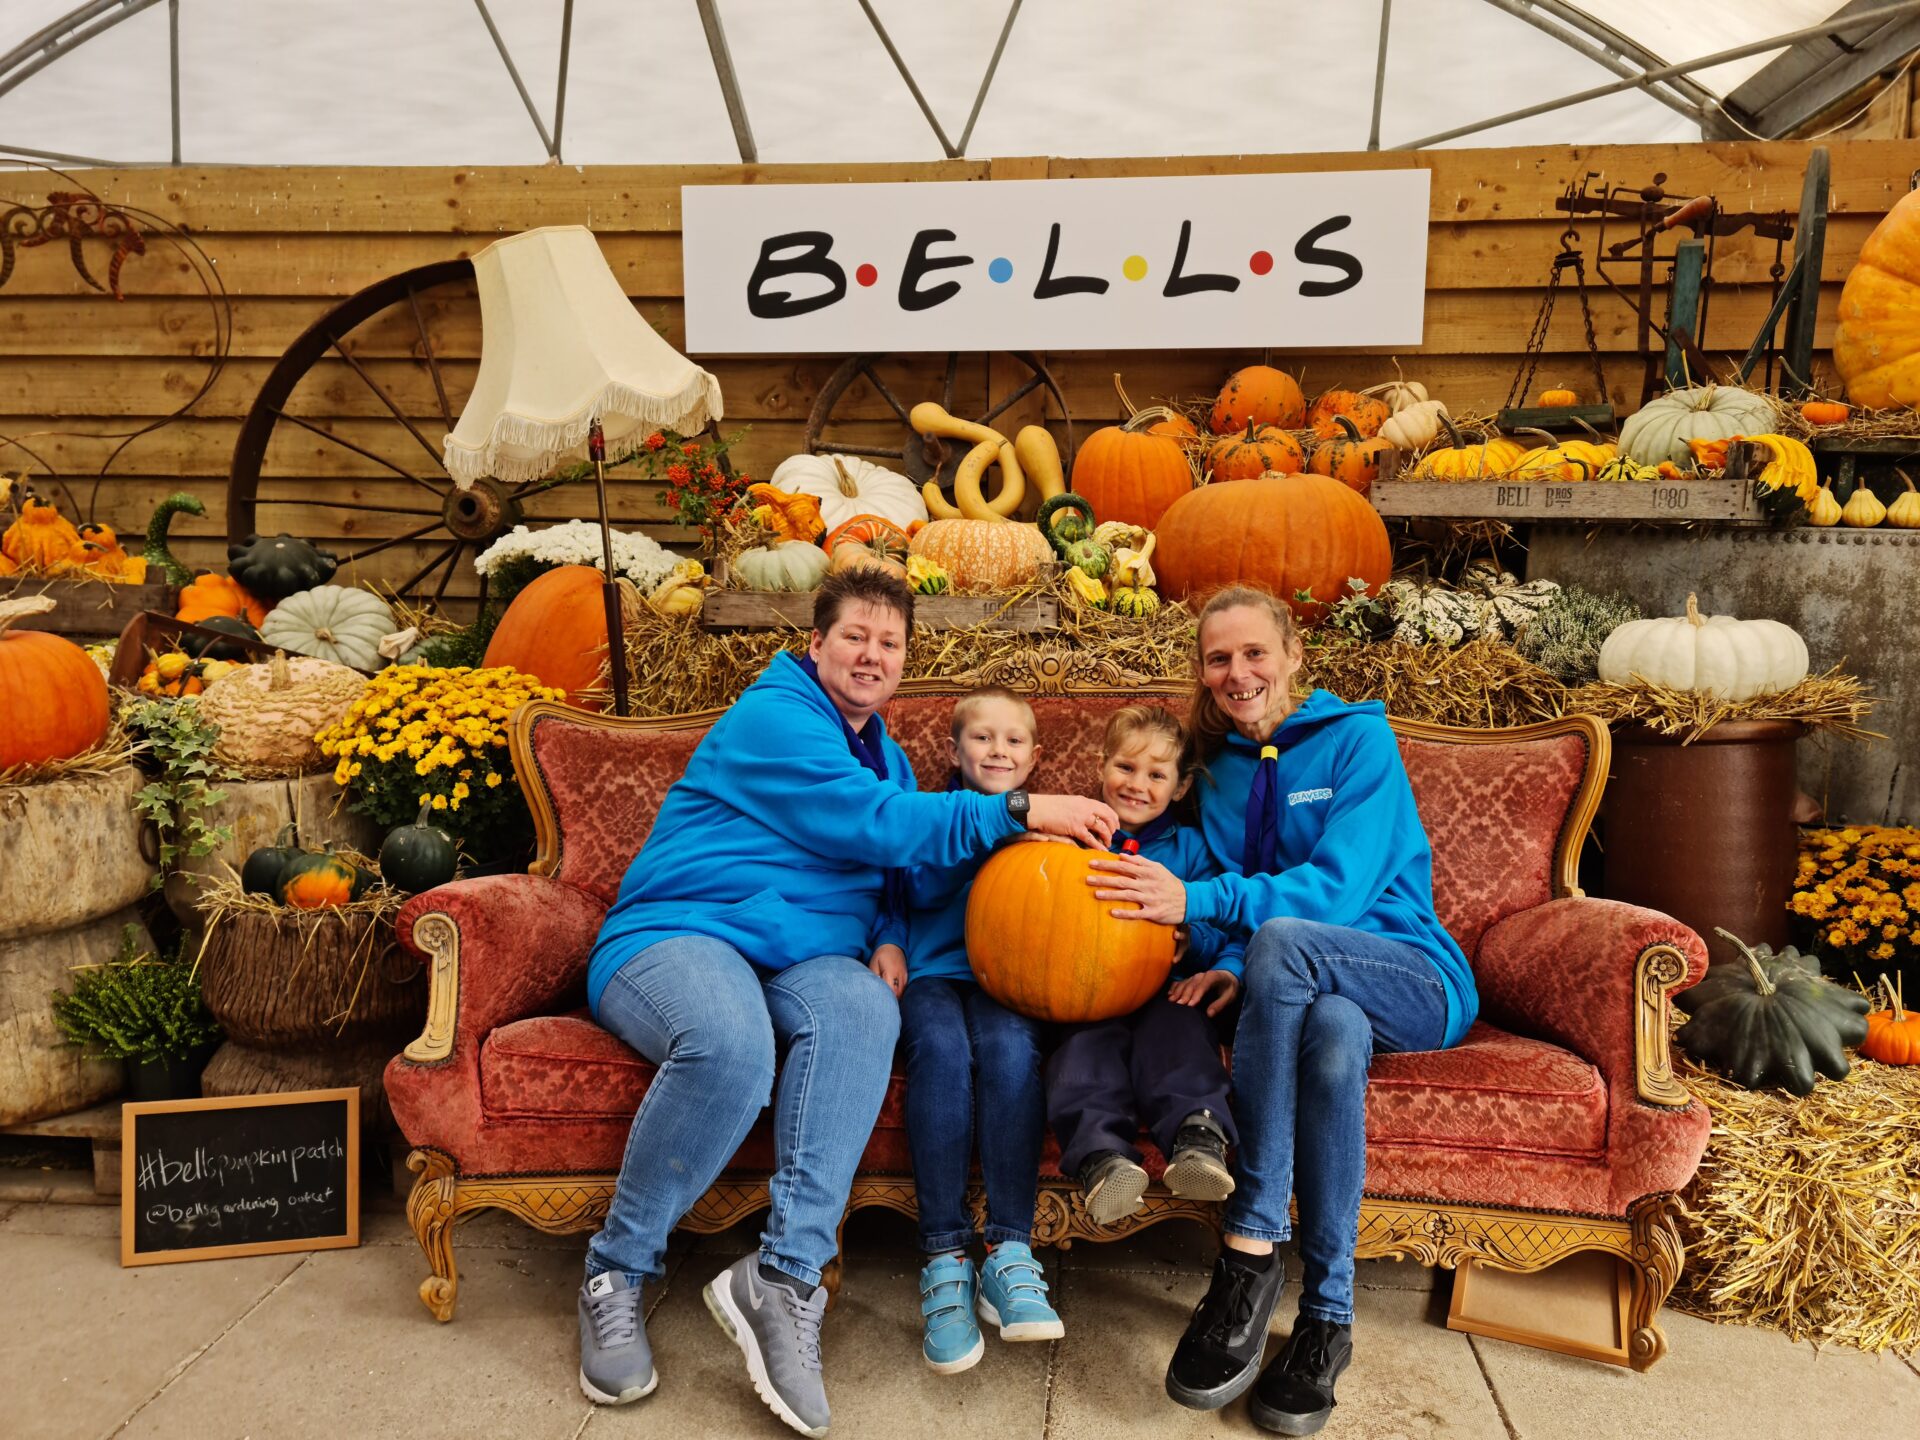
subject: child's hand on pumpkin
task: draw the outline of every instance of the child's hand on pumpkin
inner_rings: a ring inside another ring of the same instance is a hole
[[[902,949],[897,945],[885,944],[875,948],[868,963],[868,968],[886,984],[897,999],[901,995],[907,980],[906,960]]]
[[[1193,1006],[1204,1004],[1207,1015],[1215,1016],[1231,1004],[1239,991],[1239,980],[1229,972],[1216,969],[1182,979],[1174,983],[1168,992],[1170,1000],[1178,1004]]]

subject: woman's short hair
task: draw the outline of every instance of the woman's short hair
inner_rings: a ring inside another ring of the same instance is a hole
[[[1224,588],[1213,595],[1201,610],[1196,623],[1196,678],[1189,709],[1188,729],[1203,756],[1212,756],[1233,726],[1215,701],[1205,679],[1205,657],[1201,641],[1208,619],[1225,610],[1244,607],[1263,611],[1274,621],[1284,647],[1291,648],[1300,642],[1292,611],[1286,603],[1265,590],[1250,586],[1238,585]]]
[[[910,637],[914,618],[914,595],[904,581],[896,576],[872,566],[860,566],[829,575],[816,593],[812,625],[814,630],[823,636],[831,630],[849,604],[863,603],[899,614]]]

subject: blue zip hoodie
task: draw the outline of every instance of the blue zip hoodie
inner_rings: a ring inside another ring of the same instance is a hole
[[[876,715],[890,777],[882,782],[850,752],[848,727],[819,684],[785,653],[778,655],[707,734],[662,802],[650,835],[631,865],[600,931],[588,969],[588,998],[594,1008],[612,975],[641,950],[664,939],[695,934],[723,941],[759,967],[774,971],[820,955],[867,956],[876,944],[905,940],[902,917],[883,917],[881,904],[887,866],[955,865],[1019,831],[1001,796],[917,792],[910,762]]]
[[[920,978],[974,979],[965,944],[965,917],[971,884],[987,857],[982,854],[951,867],[919,866],[910,872],[907,959],[909,983]],[[1139,854],[1162,863],[1181,879],[1200,879],[1219,874],[1219,868],[1199,831],[1186,827],[1175,827],[1142,842]],[[1175,974],[1178,978],[1216,968],[1241,978],[1244,946],[1217,928],[1204,922],[1190,925],[1189,945]],[[1116,832],[1111,848],[1117,854],[1133,836],[1124,830]]]
[[[1205,842],[1224,874],[1186,884],[1189,920],[1209,920],[1249,935],[1269,918],[1296,917],[1353,928],[1413,946],[1428,955],[1445,987],[1447,1018],[1445,1045],[1458,1044],[1477,1013],[1477,993],[1468,959],[1435,915],[1431,885],[1431,851],[1397,745],[1379,701],[1348,705],[1324,690],[1315,690],[1273,733],[1283,793],[1279,824],[1279,868],[1271,874],[1243,875],[1246,809],[1261,747],[1232,731],[1209,762],[1211,783],[1203,779],[1199,801]]]

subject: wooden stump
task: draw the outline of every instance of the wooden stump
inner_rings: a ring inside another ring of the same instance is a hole
[[[269,912],[229,911],[211,922],[200,957],[202,987],[207,1005],[230,1039],[255,1048],[298,1051],[342,1049],[373,1038],[387,1044],[418,1034],[425,1018],[426,986],[423,967],[395,940],[390,916],[358,912],[277,910]]]
[[[273,844],[283,826],[296,823],[302,843],[314,849],[327,842],[374,857],[385,834],[382,826],[347,809],[345,790],[333,783],[331,771],[296,777],[219,783],[227,798],[203,814],[208,827],[232,826],[233,838],[210,854],[184,862],[182,869],[193,874],[224,876],[229,866],[237,873],[255,850]]]
[[[145,781],[133,766],[123,766],[106,773],[0,787],[0,942],[22,936],[45,936],[119,912],[146,894],[156,867],[141,856],[140,821],[133,808],[133,797]],[[9,1013],[0,1005],[0,1024]]]
[[[386,1039],[374,1039],[334,1050],[267,1050],[229,1041],[216,1052],[201,1077],[202,1095],[212,1097],[357,1086],[361,1092],[362,1132],[393,1134],[398,1130],[385,1103],[383,1074],[387,1063],[398,1051],[398,1045]]]
[[[124,924],[138,921],[137,909],[128,909],[52,933],[0,940],[0,1124],[13,1124],[69,1113],[118,1093],[124,1080],[121,1063],[84,1059],[82,1048],[66,1045],[53,1020],[50,997],[55,989],[70,988],[72,968],[110,961],[118,951]],[[142,929],[143,943],[152,944]]]

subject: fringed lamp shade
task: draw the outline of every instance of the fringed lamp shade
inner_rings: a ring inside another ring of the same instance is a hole
[[[600,421],[610,460],[632,452],[655,429],[694,434],[722,415],[722,395],[716,378],[678,353],[635,311],[603,257],[592,232],[582,225],[537,228],[496,241],[474,257],[483,324],[483,354],[473,393],[445,444],[446,468],[462,489],[487,476],[510,483],[545,477],[565,460],[583,458],[590,427]]]

